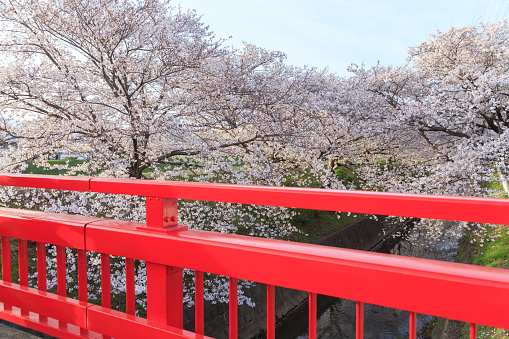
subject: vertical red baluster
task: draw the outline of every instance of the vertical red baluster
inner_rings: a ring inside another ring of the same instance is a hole
[[[38,290],[43,291],[47,291],[47,279],[46,256],[46,247],[45,243],[37,242],[37,269],[38,275],[37,280]],[[39,321],[44,323],[47,319],[47,316],[39,315]]]
[[[38,289],[42,291],[46,291],[47,289],[47,280],[46,257],[46,245],[43,243],[37,242],[37,259],[38,285]]]
[[[416,313],[414,312],[410,312],[409,323],[409,338],[412,339],[416,339],[417,328],[416,323]]]
[[[199,271],[195,271],[195,333],[204,335],[204,276],[203,272]]]
[[[126,262],[125,266],[126,270],[126,313],[134,315],[135,313],[135,274],[134,259],[126,258],[125,262]]]
[[[11,254],[10,237],[8,237],[2,236],[2,249],[2,280],[6,282],[11,282],[12,280],[11,267]],[[10,310],[13,308],[9,305],[4,304],[4,310]]]
[[[275,339],[275,286],[273,285],[267,285],[267,339]]]
[[[57,267],[57,291],[58,295],[62,296],[66,296],[66,251],[65,247],[56,245]]]
[[[88,291],[87,268],[87,251],[80,249],[77,250],[78,268],[78,282],[79,300],[84,302],[88,302]],[[84,328],[80,328],[80,332],[82,335],[87,333],[87,330]]]
[[[310,291],[309,296],[309,339],[316,339],[317,337],[317,294],[315,293],[311,293]]]
[[[146,262],[147,276],[147,319],[165,323],[174,327],[183,328],[183,272],[182,268],[168,266]],[[146,227],[155,230],[159,230],[167,234],[181,230],[188,229],[183,226],[178,226],[178,203],[177,199],[171,199],[151,197],[146,197]]]
[[[79,300],[82,301],[88,302],[88,291],[87,268],[87,254],[85,250],[78,249],[78,278],[79,296]]]
[[[57,245],[56,248],[57,270],[57,291],[58,295],[62,296],[66,296],[66,247]],[[59,321],[59,326],[64,328],[68,325],[65,322]]]
[[[18,257],[19,279],[19,285],[24,286],[28,286],[28,265],[27,246],[27,242],[26,240],[18,239]]]
[[[107,308],[111,308],[111,287],[110,270],[111,272],[110,263],[110,254],[101,253],[101,292],[102,306]],[[103,339],[110,339],[110,336],[103,335]]]
[[[470,339],[476,339],[476,331],[477,327],[476,324],[472,323],[470,325]]]
[[[12,280],[11,267],[11,254],[10,237],[8,237],[2,236],[2,249],[2,280],[6,282],[11,282]],[[9,305],[4,304],[4,310],[10,310],[13,308]]]
[[[237,288],[238,290],[237,283],[237,279],[230,277],[229,284],[229,339],[236,339],[238,336],[238,303]]]
[[[2,236],[2,269],[2,280],[6,282],[11,282],[11,254],[10,237],[8,237]]]
[[[28,286],[28,263],[27,244],[27,240],[18,239],[18,260],[19,282],[19,286]],[[30,313],[25,309],[21,309],[21,315],[27,315]]]
[[[362,302],[357,301],[356,304],[356,339],[363,339],[364,337],[364,303]]]
[[[102,306],[107,308],[111,308],[111,291],[110,268],[110,258],[109,254],[101,253],[101,290]]]

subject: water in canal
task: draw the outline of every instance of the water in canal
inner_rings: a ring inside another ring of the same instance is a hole
[[[433,227],[411,226],[393,236],[393,240],[386,242],[376,250],[377,252],[447,261],[453,261],[459,247],[461,233],[452,231],[458,228],[458,222],[442,221],[433,221]],[[317,334],[318,338],[355,338],[355,302],[353,301],[323,296],[318,297],[318,311]],[[366,304],[365,309],[365,338],[382,339],[394,339],[407,337],[408,332],[409,312]],[[276,330],[276,337],[284,339],[303,339],[308,337],[307,328],[308,324],[307,317],[307,304],[284,320]],[[418,332],[423,325],[431,320],[432,316],[418,314],[417,319]],[[377,281],[372,281],[375,289]],[[409,288],[407,285],[401,288]]]

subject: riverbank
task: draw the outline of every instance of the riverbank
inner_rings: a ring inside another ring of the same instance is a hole
[[[490,226],[484,236],[476,235],[476,229],[470,229],[463,238],[455,261],[461,263],[500,268],[509,269],[509,226],[504,226],[496,228]],[[432,323],[428,324],[428,333],[422,338],[438,339],[442,338],[455,339],[465,339],[469,338],[469,324],[467,323],[441,318],[435,318]],[[485,326],[478,326],[477,338],[481,338],[500,339],[509,338],[509,331]]]

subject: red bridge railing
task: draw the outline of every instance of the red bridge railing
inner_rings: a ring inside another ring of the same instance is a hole
[[[203,338],[204,321],[203,272],[230,277],[229,328],[230,338],[237,338],[237,279],[243,279],[267,284],[267,338],[275,338],[275,285],[309,292],[309,336],[316,339],[316,294],[322,294],[357,301],[357,338],[363,338],[364,303],[370,303],[410,311],[410,338],[416,338],[416,313],[423,313],[471,323],[471,337],[475,338],[476,324],[509,329],[509,271],[500,269],[304,244],[193,230],[178,224],[177,199],[186,199],[326,210],[501,224],[509,224],[509,199],[496,199],[370,192],[157,181],[108,179],[79,177],[20,175],[0,175],[0,185],[146,196],[147,224],[141,224],[114,220],[4,208],[0,208],[0,235],[2,239],[2,279],[0,283],[0,318],[61,338],[142,338]],[[110,255],[126,257],[126,313],[111,310],[110,293]],[[86,255],[88,251],[101,253],[102,307],[88,303]],[[195,333],[183,330],[183,267],[195,271]],[[135,316],[134,259],[147,261],[147,319]],[[66,296],[66,247],[78,250],[79,299]],[[57,245],[57,295],[46,291],[46,244]],[[28,287],[28,266],[27,241],[35,241],[37,246],[38,289]],[[17,283],[11,279],[11,238],[18,239],[19,279]]]

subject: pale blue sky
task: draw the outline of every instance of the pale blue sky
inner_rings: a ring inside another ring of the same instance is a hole
[[[174,4],[180,3],[182,9],[195,9],[199,14],[203,15],[202,19],[218,37],[232,37],[226,44],[241,47],[244,41],[272,50],[278,50],[288,54],[287,62],[298,66],[306,65],[321,68],[328,67],[330,71],[343,76],[348,76],[346,68],[353,62],[370,66],[375,65],[379,59],[383,65],[399,65],[405,62],[408,48],[426,40],[436,29],[445,30],[451,27],[459,27],[468,25],[480,20],[487,22],[502,18],[509,9],[509,0],[384,0],[313,0],[176,0]]]

